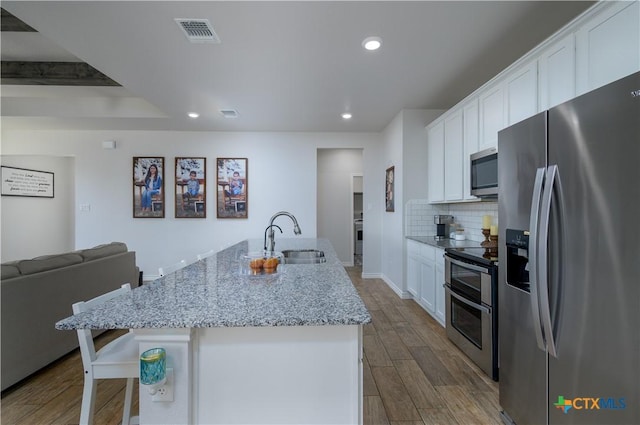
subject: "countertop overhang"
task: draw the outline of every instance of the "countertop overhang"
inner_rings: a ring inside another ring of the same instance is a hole
[[[89,329],[195,328],[210,327],[356,325],[370,323],[371,317],[329,241],[325,239],[295,238],[286,239],[276,240],[276,250],[281,251],[287,249],[316,249],[324,251],[327,262],[319,264],[284,264],[279,266],[277,275],[251,276],[242,273],[242,257],[249,252],[260,252],[263,247],[263,240],[245,240],[218,253],[135,289],[129,294],[115,298],[90,311],[69,317],[56,323],[56,328],[60,330]]]

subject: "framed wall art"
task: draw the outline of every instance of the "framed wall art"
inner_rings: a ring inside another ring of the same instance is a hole
[[[50,172],[3,166],[1,167],[2,189],[2,196],[42,197],[47,198],[54,198],[54,173]]]
[[[386,170],[385,198],[386,212],[394,212],[394,165]]]
[[[164,169],[164,157],[133,157],[133,218],[164,218],[165,212]]]
[[[217,158],[217,218],[248,218],[248,158]]]
[[[206,158],[202,157],[175,157],[175,218],[206,218]]]

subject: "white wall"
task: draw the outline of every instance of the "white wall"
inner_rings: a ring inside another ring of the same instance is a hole
[[[364,237],[363,242],[362,277],[381,277],[381,271],[383,236],[383,226],[382,221],[385,207],[384,190],[385,180],[382,149],[382,136],[377,133],[378,143],[366,147],[363,152],[363,229]]]
[[[403,110],[403,128],[402,132],[403,138],[403,166],[405,170],[405,175],[403,181],[404,205],[411,199],[417,199],[426,198],[428,193],[427,188],[427,180],[428,176],[427,167],[427,137],[425,127],[445,112],[444,110]]]
[[[385,177],[385,170],[392,166],[394,167],[394,212],[387,212],[383,206],[383,242],[381,248],[382,255],[381,268],[382,278],[391,286],[401,289],[403,278],[403,247],[404,243],[403,226],[403,181],[404,175],[403,160],[403,111],[401,111],[383,131],[383,166],[378,172]],[[384,192],[379,195],[383,196]]]
[[[50,157],[38,155],[31,156],[11,155],[1,155],[1,162],[3,166],[32,169],[54,173],[54,198],[43,198],[2,196],[0,201],[1,221],[1,247],[0,256],[2,262],[29,258],[44,255],[72,251],[74,247],[74,213],[73,206],[74,192],[73,188],[74,176],[74,157]]]
[[[330,240],[343,264],[351,265],[353,261],[352,241],[354,232],[353,218],[351,208],[353,195],[352,188],[353,174],[362,174],[362,149],[318,149],[318,204],[317,233],[318,237],[326,238]]]
[[[2,129],[2,154],[75,156],[75,250],[111,241],[122,241],[137,252],[137,262],[147,277],[157,275],[157,268],[185,258],[192,261],[198,253],[213,249],[218,250],[247,238],[262,238],[270,217],[279,210],[288,210],[297,217],[304,237],[316,237],[317,148],[362,148],[364,159],[377,152],[380,139],[379,134],[359,133],[252,133],[109,131],[23,131]],[[133,156],[164,156],[166,166],[170,169],[176,156],[205,156],[207,160],[207,219],[174,219],[173,176],[165,176],[166,200],[166,219],[132,219],[132,160]],[[248,219],[215,219],[215,161],[217,157],[248,157]],[[277,237],[294,237],[291,225],[281,218],[276,221],[285,233]],[[365,184],[365,192],[382,193],[382,181],[377,188],[373,181]],[[106,140],[116,140],[116,150],[104,150],[101,143]],[[30,232],[28,238],[30,244],[38,245],[38,235]],[[378,245],[367,248],[375,261]],[[79,205],[90,205],[90,211],[79,211]],[[366,165],[363,171],[366,180],[371,167]],[[365,193],[365,203],[374,204],[369,195]]]
[[[382,219],[381,276],[398,294],[403,296],[407,286],[404,281],[405,257],[405,240],[404,235],[405,205],[412,197],[422,197],[426,196],[427,160],[427,152],[425,126],[443,113],[439,110],[402,110],[385,129],[383,133],[381,160],[383,164],[378,172],[384,177],[384,170],[391,166],[395,166],[395,212],[384,212]]]

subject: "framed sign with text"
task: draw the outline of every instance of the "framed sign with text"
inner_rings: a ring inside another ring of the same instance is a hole
[[[12,196],[35,197],[54,198],[54,173],[50,172],[27,169],[4,166],[1,167],[2,185],[2,196]]]

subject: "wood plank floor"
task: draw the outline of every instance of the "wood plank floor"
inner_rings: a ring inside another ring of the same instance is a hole
[[[364,279],[360,278],[361,268],[346,268],[372,316],[372,323],[364,326],[363,338],[364,356],[364,424],[369,425],[484,425],[497,425],[502,423],[499,416],[498,385],[486,375],[447,339],[444,329],[413,300],[401,300],[381,279]]]
[[[346,269],[373,317],[373,323],[364,326],[364,425],[448,425],[499,425],[498,386],[478,368],[447,339],[443,328],[412,300],[401,300],[381,279],[362,279],[360,267]],[[83,372],[79,352],[75,351],[29,378],[2,393],[0,405],[2,425],[78,424],[83,383]],[[104,380],[99,382],[95,419],[95,425],[115,425],[120,423],[125,380]],[[119,335],[124,331],[110,331],[95,339],[98,348]],[[137,387],[134,397],[133,413],[138,414]]]

